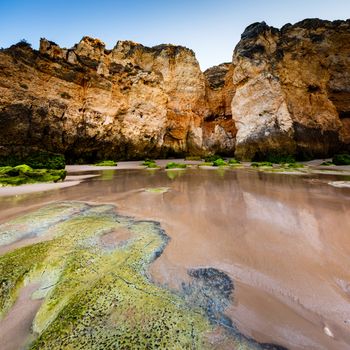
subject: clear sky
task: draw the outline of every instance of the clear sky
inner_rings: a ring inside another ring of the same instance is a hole
[[[0,47],[7,47],[24,38],[36,49],[41,36],[53,41],[64,47],[71,47],[85,35],[99,38],[106,43],[107,48],[112,48],[118,40],[133,40],[147,46],[169,43],[186,46],[194,50],[202,69],[230,60],[234,49],[245,27],[254,22],[265,20],[269,25],[280,27],[287,23],[294,23],[303,19],[316,17],[329,20],[350,18],[350,0],[158,0],[58,0],[0,0]]]

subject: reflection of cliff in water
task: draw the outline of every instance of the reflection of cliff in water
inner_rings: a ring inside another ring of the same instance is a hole
[[[241,332],[262,342],[274,342],[292,349],[347,349],[350,343],[348,328],[350,276],[349,272],[350,222],[346,219],[349,215],[350,202],[349,189],[335,189],[321,181],[332,177],[319,177],[320,181],[310,182],[306,177],[261,173],[246,170],[226,171],[220,174],[213,170],[185,170],[178,176],[168,177],[165,172],[129,171],[116,171],[112,180],[100,178],[91,179],[74,188],[69,188],[43,194],[4,199],[0,202],[1,220],[20,212],[24,208],[32,208],[53,200],[80,200],[116,204],[118,212],[143,218],[159,221],[171,239],[164,252],[150,268],[153,279],[174,289],[180,289],[182,280],[190,284],[189,269],[214,268],[227,274],[235,283],[234,302],[224,311]],[[146,192],[144,188],[170,187],[168,191],[163,193]]]

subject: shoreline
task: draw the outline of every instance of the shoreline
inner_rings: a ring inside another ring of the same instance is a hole
[[[78,185],[83,181],[87,179],[100,176],[99,174],[88,174],[84,175],[79,173],[113,170],[157,170],[165,167],[168,162],[173,161],[180,162],[188,165],[189,166],[197,166],[204,162],[181,159],[158,159],[160,160],[155,160],[161,168],[149,169],[142,164],[143,161],[121,161],[115,166],[98,166],[86,164],[84,165],[66,165],[67,176],[64,182],[50,183],[45,183],[25,184],[17,186],[6,186],[0,187],[0,198],[5,197],[42,192],[66,188]],[[350,175],[350,165],[346,166],[335,166],[337,165],[325,166],[320,165],[325,159],[316,159],[311,161],[301,162],[300,163],[307,166],[312,170],[309,174],[320,175]],[[302,175],[307,173],[293,171],[295,170],[290,168],[290,171],[286,170],[285,172],[272,172],[270,173],[296,175]],[[240,167],[233,167],[233,169],[251,169],[250,164],[252,162],[242,162]],[[211,170],[212,169],[216,170],[221,167],[207,166],[200,166],[199,168]],[[338,186],[335,187],[349,187],[348,185],[344,186]],[[168,170],[180,170],[178,169],[165,169]],[[260,169],[263,171],[269,172],[268,170]]]

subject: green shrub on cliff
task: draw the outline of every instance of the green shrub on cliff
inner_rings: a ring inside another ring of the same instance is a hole
[[[34,169],[29,166],[24,164],[13,167],[8,166],[0,167],[0,186],[13,185],[15,186],[28,183],[45,182],[56,182],[65,179],[66,175],[66,171],[63,169]]]
[[[350,165],[350,155],[348,154],[337,154],[333,156],[332,162],[336,165]]]

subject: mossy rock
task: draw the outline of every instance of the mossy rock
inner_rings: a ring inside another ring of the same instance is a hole
[[[148,168],[152,169],[159,168],[159,167],[154,160],[148,159],[147,159],[143,161],[142,165],[146,166]]]
[[[273,154],[269,154],[265,157],[265,161],[276,164],[293,163],[297,162],[296,161],[294,156],[289,154],[282,154],[274,153],[276,154],[271,153]]]
[[[300,163],[292,162],[294,163],[290,163],[282,164],[282,166],[289,169],[293,169],[304,168],[304,165]]]
[[[113,205],[91,205],[79,202],[62,202],[51,204],[32,213],[0,225],[0,245],[29,236],[51,237],[49,240],[19,248],[0,257],[0,315],[4,316],[15,302],[20,289],[29,282],[41,285],[31,297],[44,299],[35,317],[32,328],[37,336],[28,347],[32,350],[43,349],[208,349],[213,347],[207,337],[210,333],[215,334],[220,324],[225,335],[226,348],[253,349],[283,349],[256,342],[239,333],[224,312],[232,301],[233,283],[225,273],[212,268],[201,268],[188,271],[191,282],[182,284],[182,290],[176,293],[152,282],[147,275],[151,263],[161,255],[169,239],[157,222],[136,220],[116,214]],[[106,243],[103,237],[119,230],[130,233],[127,241]]]
[[[233,158],[234,159],[230,159],[228,162],[229,165],[236,165],[241,164],[241,162]]]
[[[63,181],[66,176],[66,171],[63,169],[58,170],[48,169],[32,169],[29,165],[24,164],[13,167],[8,166],[4,167],[0,167],[0,185],[10,185],[15,186],[28,183],[45,182],[52,182]]]
[[[166,169],[183,169],[187,167],[187,165],[182,163],[170,162],[166,164]]]
[[[336,165],[350,165],[350,155],[348,154],[337,154],[333,156],[332,162]]]
[[[251,163],[251,167],[258,167],[256,168],[263,167],[273,167],[273,164],[270,162],[265,161],[263,162],[255,162]]]
[[[213,161],[212,165],[217,167],[222,166],[226,166],[229,164],[226,161],[220,158],[218,159],[214,161]]]
[[[18,165],[25,164],[29,166],[34,169],[52,169],[57,170],[65,168],[65,158],[62,154],[58,154],[49,152],[42,151],[40,152],[36,152],[25,157],[15,156],[0,157],[0,166],[9,166],[14,167]]]
[[[112,160],[106,160],[93,164],[96,166],[117,166],[117,162],[116,162]]]
[[[24,163],[28,165],[34,169],[52,169],[57,170],[66,168],[65,167],[65,158],[62,154],[58,154],[46,152],[38,152],[31,155],[29,156],[24,159]]]

